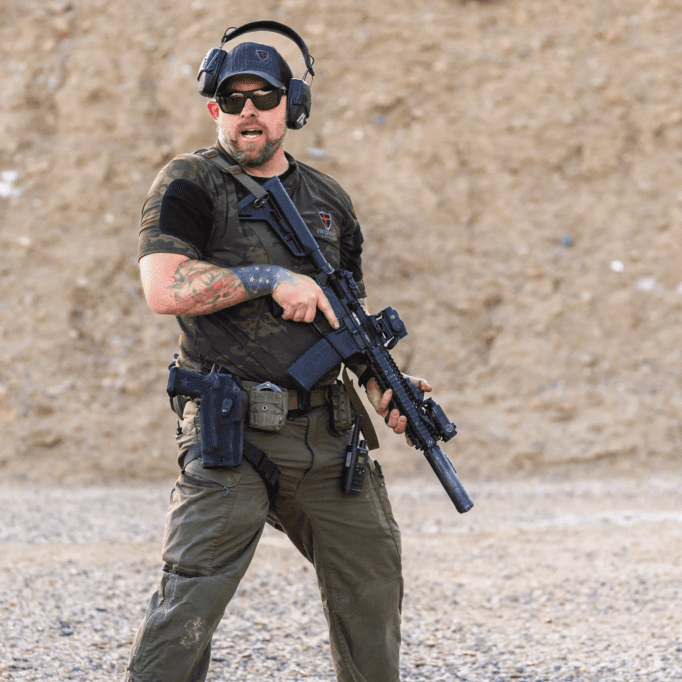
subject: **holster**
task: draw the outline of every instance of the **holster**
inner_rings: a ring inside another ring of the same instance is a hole
[[[236,382],[232,381],[231,385],[222,385],[222,389],[216,397],[210,395],[208,401],[203,396],[200,408],[202,443],[202,457],[203,469],[237,467],[242,461],[243,452],[244,428],[247,406],[246,392],[242,390]],[[213,439],[211,430],[215,430],[215,436]]]
[[[187,396],[200,399],[201,439],[201,454],[204,468],[226,468],[238,466],[242,462],[243,448],[244,424],[247,407],[247,397],[238,380],[228,374],[216,371],[206,375],[187,371],[171,364],[167,391],[172,403],[175,396]]]

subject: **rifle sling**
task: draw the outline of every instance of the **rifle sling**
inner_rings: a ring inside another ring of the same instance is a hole
[[[268,192],[256,181],[247,174],[243,170],[238,164],[231,165],[221,156],[219,151],[215,147],[207,150],[201,150],[195,153],[200,155],[218,167],[223,172],[227,174],[232,175],[235,180],[240,182],[255,198],[259,202],[269,196]]]
[[[231,165],[222,157],[216,148],[196,152],[218,167],[221,171],[232,176],[234,180],[239,182],[249,192],[254,196],[256,201],[260,202],[269,197],[269,193],[256,181],[252,178],[238,165]],[[344,367],[343,374],[343,382],[354,410],[362,417],[361,427],[369,450],[379,449],[379,440],[370,417]]]
[[[356,413],[361,416],[361,427],[368,450],[374,450],[379,448],[379,440],[370,417],[355,388],[348,374],[345,365],[342,372],[342,380],[352,406]]]

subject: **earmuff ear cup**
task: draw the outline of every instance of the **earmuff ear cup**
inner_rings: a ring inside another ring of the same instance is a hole
[[[198,78],[198,88],[201,95],[209,98],[215,96],[221,70],[224,61],[227,53],[220,48],[212,48],[205,57],[200,67]]]
[[[302,128],[306,123],[311,111],[312,99],[311,90],[308,84],[304,80],[292,78],[289,83],[287,91],[287,127],[296,130]]]

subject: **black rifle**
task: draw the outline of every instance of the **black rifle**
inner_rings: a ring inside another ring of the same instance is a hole
[[[319,246],[278,178],[274,177],[263,184],[260,197],[248,196],[238,204],[240,219],[266,221],[275,231],[294,256],[309,258],[317,270],[316,280],[326,296],[340,324],[340,329],[320,333],[323,337],[304,353],[285,372],[301,389],[308,391],[323,376],[338,364],[352,360],[365,362],[383,392],[391,388],[393,393],[389,410],[396,409],[407,418],[407,435],[415,447],[422,451],[458,511],[464,513],[473,507],[473,503],[460,481],[452,462],[437,444],[438,439],[446,442],[456,435],[456,425],[449,421],[441,407],[431,398],[424,400],[424,392],[407,380],[399,370],[388,351],[408,333],[397,312],[389,307],[375,315],[367,315],[359,302],[359,290],[350,272],[333,269],[321,252]]]

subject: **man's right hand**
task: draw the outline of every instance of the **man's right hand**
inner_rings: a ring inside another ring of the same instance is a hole
[[[317,283],[311,278],[305,275],[288,272],[288,276],[282,278],[272,291],[272,299],[283,309],[283,318],[291,321],[313,323],[318,308],[325,316],[334,329],[338,329],[340,325],[326,296]]]

